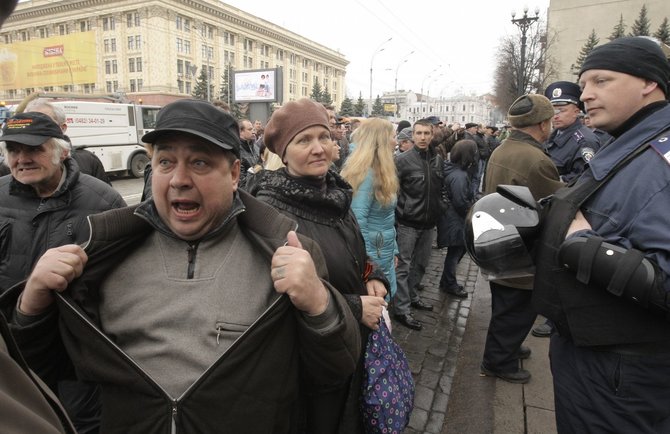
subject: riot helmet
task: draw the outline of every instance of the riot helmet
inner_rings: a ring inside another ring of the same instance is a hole
[[[466,247],[470,255],[490,281],[496,279],[530,276],[534,274],[534,265],[530,251],[539,227],[539,206],[526,186],[499,185],[496,192],[485,196],[475,203],[466,217],[465,234]]]

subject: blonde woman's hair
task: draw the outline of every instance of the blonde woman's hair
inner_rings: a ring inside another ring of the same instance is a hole
[[[399,186],[393,152],[393,148],[390,141],[395,131],[392,122],[379,118],[373,118],[362,122],[360,127],[354,132],[355,148],[353,152],[347,159],[341,172],[341,176],[347,180],[352,187],[355,194],[367,176],[368,170],[372,169],[373,177],[373,189],[375,198],[382,206],[387,206],[395,200]]]

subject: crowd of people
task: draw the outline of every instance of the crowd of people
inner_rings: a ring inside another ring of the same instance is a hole
[[[531,353],[522,344],[539,313],[548,319],[534,334],[550,337],[558,432],[664,432],[670,429],[670,336],[667,325],[670,243],[664,230],[670,194],[668,93],[670,67],[661,50],[646,38],[623,38],[596,48],[584,61],[578,83],[555,82],[543,94],[521,95],[508,110],[508,128],[469,123],[445,125],[437,116],[396,124],[381,118],[351,120],[310,99],[291,101],[274,111],[267,123],[234,118],[224,105],[189,99],[175,101],[159,110],[155,129],[142,137],[152,156],[142,203],[129,207],[107,181],[86,173],[67,140],[62,114],[42,100],[6,120],[1,142],[8,173],[0,179],[0,343],[0,420],[14,432],[118,433],[193,432],[306,433],[365,433],[360,403],[366,343],[389,311],[397,324],[418,331],[425,326],[412,312],[434,310],[420,292],[433,245],[446,250],[439,288],[449,297],[466,298],[470,295],[455,272],[466,251],[469,212],[481,197],[494,194],[500,185],[525,186],[534,200],[546,206],[538,238],[528,243],[538,266],[534,276],[489,276],[493,305],[480,372],[513,383],[527,383],[532,375],[518,364]],[[582,122],[586,110],[591,128]]]

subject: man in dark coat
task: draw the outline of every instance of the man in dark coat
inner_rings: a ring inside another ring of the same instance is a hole
[[[546,197],[563,185],[560,181],[557,169],[542,147],[542,143],[546,140],[551,131],[551,118],[554,114],[554,110],[548,99],[541,95],[529,94],[518,98],[509,109],[508,118],[513,128],[512,133],[491,155],[485,176],[484,194],[494,193],[498,185],[515,185],[528,187],[536,200]],[[508,278],[501,277],[489,282],[492,296],[492,313],[487,335],[481,371],[482,375],[495,376],[509,382],[518,383],[527,383],[531,376],[528,371],[519,367],[519,357],[527,357],[528,353],[521,345],[533,325],[536,315],[531,305],[533,282],[532,276]]]

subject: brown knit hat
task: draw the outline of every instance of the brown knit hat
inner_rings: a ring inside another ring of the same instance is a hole
[[[508,113],[508,118],[509,122],[513,127],[522,128],[538,124],[547,120],[554,116],[554,109],[548,98],[542,95],[534,94],[529,94],[519,97],[510,107]]]
[[[313,126],[322,126],[330,131],[328,113],[323,105],[307,98],[303,98],[296,101],[292,101],[287,103],[273,113],[265,128],[264,137],[264,142],[268,149],[278,155],[283,159],[286,148],[293,138],[302,131]]]

